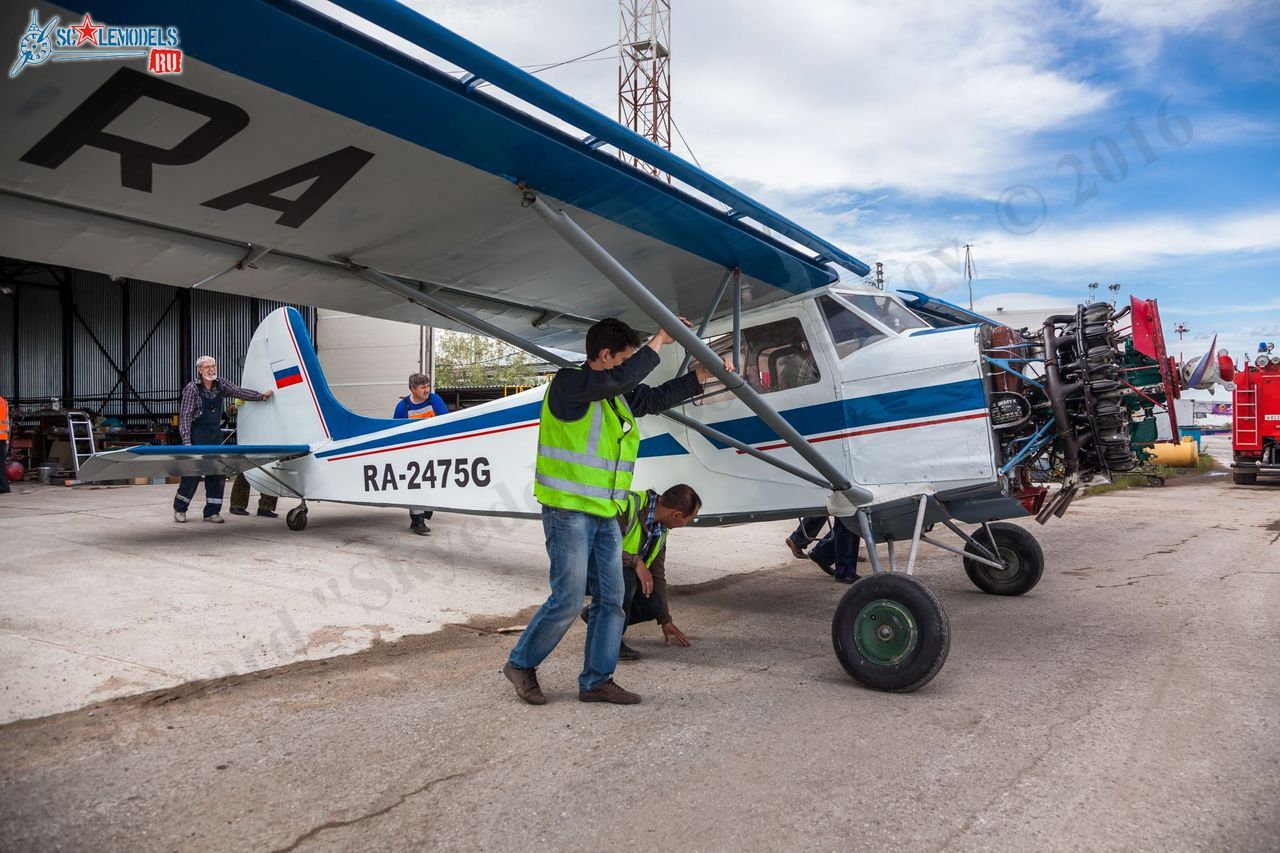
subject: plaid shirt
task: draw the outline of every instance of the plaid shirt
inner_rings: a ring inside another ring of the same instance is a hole
[[[200,394],[202,380],[193,380],[184,387],[181,398],[178,428],[183,445],[192,445],[191,430],[192,423],[202,409]],[[261,393],[240,387],[222,377],[218,377],[214,382],[215,387],[219,390],[224,398],[238,398],[250,401],[260,401],[264,399]]]

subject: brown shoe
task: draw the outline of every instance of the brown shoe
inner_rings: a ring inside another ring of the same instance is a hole
[[[593,690],[587,691],[580,691],[578,695],[579,700],[583,702],[606,702],[627,705],[641,703],[641,697],[637,694],[626,690],[617,685],[612,679],[608,680]]]
[[[533,705],[544,705],[547,701],[539,686],[534,668],[523,669],[515,667],[509,661],[502,667],[502,674],[513,684],[518,695],[526,702]]]
[[[789,536],[785,539],[785,543],[793,555],[797,559],[805,559],[806,555],[797,543]]]

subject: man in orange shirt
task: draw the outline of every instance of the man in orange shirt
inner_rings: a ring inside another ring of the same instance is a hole
[[[408,380],[410,393],[399,401],[393,413],[394,419],[416,419],[429,418],[449,413],[444,400],[430,390],[430,379],[423,373],[412,373]],[[411,532],[420,535],[426,535],[431,531],[425,522],[433,516],[432,510],[410,510]]]
[[[8,448],[10,433],[9,408],[7,401],[4,397],[0,395],[0,493],[10,493],[10,488],[7,470],[8,458]]]

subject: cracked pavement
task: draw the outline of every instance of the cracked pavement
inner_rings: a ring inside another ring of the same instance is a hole
[[[775,567],[679,590],[671,605],[693,648],[664,647],[656,627],[632,629],[627,638],[645,658],[621,668],[616,679],[645,697],[638,707],[586,705],[574,699],[584,630],[577,624],[539,673],[551,703],[537,708],[519,702],[498,670],[515,637],[495,630],[527,619],[529,610],[374,645],[366,651],[114,699],[59,715],[0,726],[0,850],[251,850],[594,849],[617,845],[699,849],[1112,850],[1280,850],[1280,730],[1280,544],[1271,541],[1280,512],[1280,488],[1234,488],[1225,477],[1204,477],[1158,489],[1133,489],[1078,500],[1064,519],[1030,528],[1044,546],[1048,565],[1041,585],[1021,599],[985,596],[970,586],[956,557],[923,545],[919,572],[949,612],[953,637],[948,663],[928,687],[909,696],[871,693],[847,679],[831,651],[830,616],[844,588],[779,548]]]

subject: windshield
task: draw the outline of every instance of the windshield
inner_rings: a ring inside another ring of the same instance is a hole
[[[900,333],[911,329],[928,328],[927,324],[900,303],[890,297],[881,295],[839,293],[840,297],[846,299],[857,308],[890,329]]]
[[[828,296],[821,296],[818,301],[835,343],[838,357],[842,359],[865,346],[888,337],[886,334],[836,300]]]

